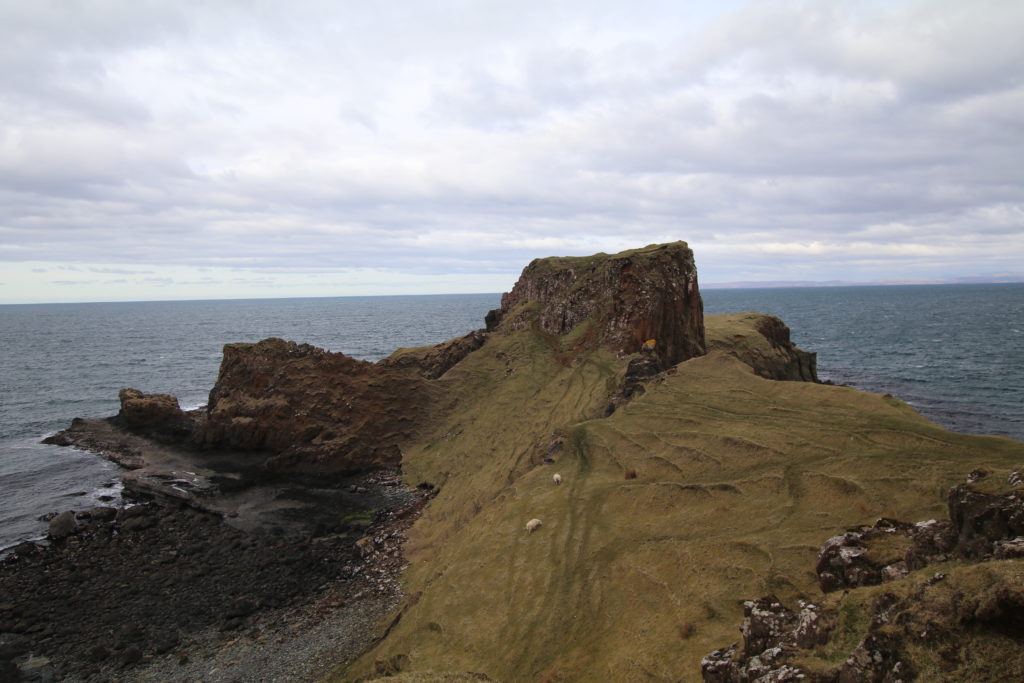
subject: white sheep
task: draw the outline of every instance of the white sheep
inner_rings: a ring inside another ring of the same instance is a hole
[[[541,527],[542,523],[541,520],[534,518],[527,522],[526,526],[526,530],[530,533]]]
[[[553,476],[553,480],[555,485],[560,485],[562,482],[562,477],[559,473],[555,473]]]

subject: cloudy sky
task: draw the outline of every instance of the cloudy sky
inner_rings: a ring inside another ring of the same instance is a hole
[[[1020,0],[729,2],[563,0],[284,1],[0,0],[0,302],[172,299],[504,291],[532,257],[608,252],[682,238],[695,250],[702,284],[739,281],[916,280],[1024,273],[1024,4]]]

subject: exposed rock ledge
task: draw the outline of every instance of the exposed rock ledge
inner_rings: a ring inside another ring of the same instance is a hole
[[[1024,492],[1021,471],[1012,472],[1003,482],[986,480],[989,472],[978,470],[970,474],[967,483],[952,488],[948,494],[949,519],[924,521],[913,524],[887,519],[828,539],[819,552],[816,570],[821,588],[829,596],[817,603],[802,600],[794,612],[772,595],[744,603],[743,642],[709,653],[701,663],[703,679],[710,683],[744,683],[750,681],[817,681],[826,682],[935,680],[940,671],[942,680],[1019,680],[1024,671],[1024,656],[1019,645],[1024,636],[1024,564]],[[992,650],[993,643],[1002,643],[1010,649]]]

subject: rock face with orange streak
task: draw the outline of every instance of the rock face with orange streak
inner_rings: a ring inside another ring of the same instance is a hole
[[[342,474],[400,465],[402,448],[416,436],[420,428],[429,421],[440,390],[416,371],[385,367],[307,345],[272,338],[255,343],[226,344],[217,382],[211,392],[206,417],[193,439],[202,448],[261,451],[269,455],[265,463],[267,470],[310,473]]]
[[[681,241],[622,252],[614,255],[598,254],[592,256],[536,259],[526,267],[512,291],[503,295],[501,307],[487,315],[488,330],[515,330],[534,325],[541,331],[554,336],[566,335],[586,326],[576,342],[578,350],[602,347],[623,355],[640,352],[650,339],[655,343],[649,351],[660,370],[705,353],[703,311],[693,254],[685,242]]]

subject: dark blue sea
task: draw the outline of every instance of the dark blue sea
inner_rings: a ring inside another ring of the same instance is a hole
[[[376,361],[400,347],[433,344],[482,327],[485,313],[499,304],[499,294],[408,296],[168,302],[16,305],[0,307],[0,548],[44,533],[46,525],[37,519],[46,512],[94,507],[102,496],[117,496],[117,467],[90,453],[38,443],[42,438],[68,425],[73,417],[104,417],[117,413],[120,388],[175,394],[185,409],[203,405],[215,381],[224,343],[277,336]],[[902,397],[935,422],[959,431],[1024,438],[1024,284],[703,290],[706,314],[755,310],[780,316],[792,328],[794,340],[804,349],[818,352],[820,378]]]

